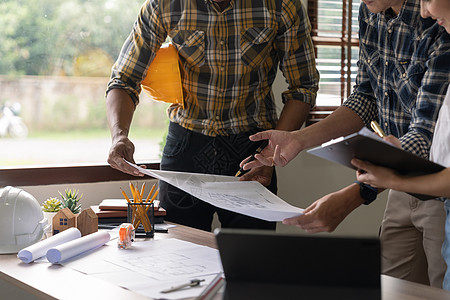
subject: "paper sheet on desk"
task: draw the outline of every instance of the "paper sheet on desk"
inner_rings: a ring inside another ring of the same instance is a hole
[[[112,241],[95,253],[77,260],[64,263],[65,267],[71,268],[87,275],[101,279],[128,289],[139,294],[157,299],[178,299],[199,296],[211,280],[215,278],[216,274],[223,272],[218,250],[184,241],[172,238],[161,240],[140,240],[133,242],[132,247],[126,250],[118,249],[116,241]],[[200,286],[166,294],[161,293],[162,290],[191,281],[191,279],[204,279]]]
[[[214,206],[242,214],[269,221],[281,221],[286,218],[297,216],[303,214],[303,209],[295,207],[287,203],[272,193],[257,181],[240,181],[238,177],[230,176],[216,175],[169,171],[153,170],[145,169],[126,161],[129,164],[143,173],[164,181]]]

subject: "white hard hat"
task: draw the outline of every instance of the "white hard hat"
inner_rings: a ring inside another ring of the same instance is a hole
[[[30,194],[21,189],[8,186],[0,190],[0,254],[9,253],[16,253],[23,248],[27,247],[37,242],[42,238],[44,233],[48,226],[47,221],[44,217],[40,206],[37,200]]]

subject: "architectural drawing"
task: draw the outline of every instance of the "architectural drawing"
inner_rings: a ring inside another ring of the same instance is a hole
[[[295,207],[287,203],[272,193],[257,181],[240,181],[238,177],[230,176],[167,171],[144,169],[134,164],[126,162],[143,173],[173,185],[178,188],[208,203],[221,208],[269,221],[281,221],[286,218],[297,216],[303,213],[303,209]]]

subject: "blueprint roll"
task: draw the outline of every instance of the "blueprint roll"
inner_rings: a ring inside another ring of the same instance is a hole
[[[49,262],[56,264],[83,253],[92,250],[101,246],[108,242],[110,239],[109,233],[105,231],[96,232],[74,240],[68,242],[57,246],[52,248],[47,251],[46,256]]]
[[[52,248],[70,241],[77,239],[81,237],[80,231],[76,228],[72,227],[48,238],[41,241],[23,249],[19,251],[17,257],[25,263],[29,263],[41,257],[45,256],[48,250]]]

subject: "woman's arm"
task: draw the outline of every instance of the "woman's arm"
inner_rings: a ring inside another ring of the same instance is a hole
[[[387,188],[405,192],[446,197],[450,197],[450,168],[447,168],[439,172],[427,175],[417,176],[403,176],[391,169],[386,168],[374,165],[368,162],[355,159],[353,159],[351,163],[362,171],[357,171],[357,180],[365,183],[377,188]]]

